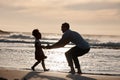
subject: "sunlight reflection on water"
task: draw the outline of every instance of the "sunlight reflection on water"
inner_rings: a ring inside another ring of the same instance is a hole
[[[61,71],[62,70],[63,72],[63,69],[69,69],[68,66],[65,56],[65,54],[64,53],[68,50],[64,48],[59,48],[57,49],[45,50],[45,54],[49,56],[48,57],[46,60],[46,64],[48,64],[49,68],[52,70],[57,71]]]
[[[120,54],[120,50],[110,49],[91,49],[90,52],[85,55],[81,57],[79,57],[80,65],[81,63],[81,68],[84,73],[95,73],[112,74],[120,74]],[[5,67],[22,68],[29,68],[30,70],[31,66],[37,61],[34,58],[34,47],[21,47],[23,46],[17,47],[3,46],[0,50],[0,67]],[[59,48],[55,49],[44,49],[44,52],[47,57],[48,57],[45,61],[47,69],[48,67],[51,71],[55,71],[68,72],[69,70],[69,68],[65,57],[65,53],[69,48]],[[36,68],[36,69],[43,70],[41,64],[39,64]],[[13,45],[17,45],[19,44],[15,44]]]

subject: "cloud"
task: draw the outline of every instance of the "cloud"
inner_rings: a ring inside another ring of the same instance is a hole
[[[4,10],[8,11],[6,10],[11,11],[15,11],[24,10],[26,8],[21,6],[17,6],[5,5],[0,5],[0,9],[3,10]]]
[[[94,10],[109,9],[120,9],[120,1],[113,0],[105,1],[85,0],[78,0],[74,1],[64,0],[12,0],[14,1],[8,0],[1,0],[0,3],[0,8],[1,8],[16,9],[14,10],[19,9],[38,8],[43,8],[47,9],[48,7],[48,9],[53,8],[51,9],[55,8],[53,9],[60,8],[66,8],[72,10]]]
[[[11,11],[9,12],[16,11],[25,10],[27,8],[24,6],[24,2],[22,5],[22,2],[15,0],[14,1],[8,0],[4,0],[0,1],[0,10],[2,10],[6,12],[7,12]]]
[[[46,9],[46,8],[50,9],[52,7],[56,7],[54,6],[60,5],[61,1],[55,0],[48,1],[46,0],[12,0],[14,1],[8,0],[1,0],[0,3],[0,8],[3,8],[8,9],[6,8],[10,9],[14,9],[13,10],[17,8],[27,9],[40,8],[41,9],[42,8]]]
[[[118,20],[119,23],[120,11],[120,4],[119,0],[118,2],[111,1],[111,2],[107,0],[108,1],[90,0],[78,0],[72,1],[66,0],[62,1],[64,0],[12,0],[14,1],[8,0],[1,0],[0,3],[0,11],[2,12],[0,16],[4,18],[7,14],[7,17],[5,18],[12,17],[16,18],[22,22],[22,21],[28,19],[36,23],[36,22],[41,20],[42,18],[42,22],[45,21],[43,22],[49,21],[47,22],[54,21],[55,22],[60,21],[65,21],[63,20],[69,21],[73,21],[78,22],[76,21],[83,22],[92,22],[99,21],[97,22],[104,21],[102,22],[108,21],[109,23],[110,19],[112,21]]]
[[[80,3],[69,5],[63,6],[67,9],[74,10],[98,10],[111,9],[115,9],[120,10],[120,2],[115,2],[117,3],[111,2],[91,2],[87,3]]]

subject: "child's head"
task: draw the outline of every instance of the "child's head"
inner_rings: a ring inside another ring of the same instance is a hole
[[[41,39],[41,34],[38,29],[34,29],[32,32],[32,35],[37,39]]]

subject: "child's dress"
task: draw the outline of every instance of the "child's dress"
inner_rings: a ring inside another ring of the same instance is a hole
[[[41,42],[39,40],[35,40],[35,59],[38,60],[45,60],[43,59],[47,58],[44,54],[44,53],[41,46]]]

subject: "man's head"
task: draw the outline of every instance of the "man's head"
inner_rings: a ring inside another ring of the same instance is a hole
[[[69,23],[63,23],[61,27],[61,29],[63,33],[68,30],[69,30],[70,26],[69,27]]]

